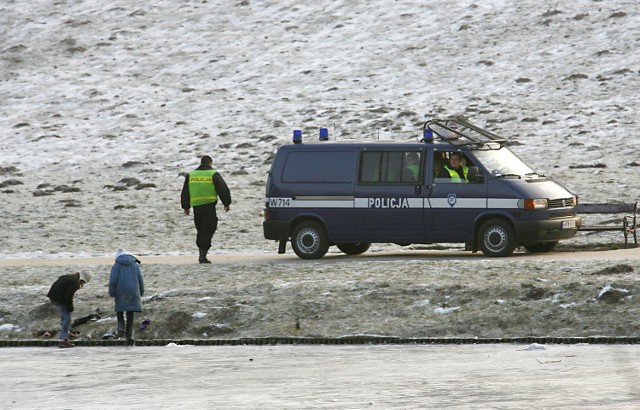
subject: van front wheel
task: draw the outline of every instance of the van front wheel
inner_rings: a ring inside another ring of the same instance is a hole
[[[357,243],[343,243],[337,244],[338,249],[347,255],[358,255],[363,253],[367,251],[370,247],[372,243],[365,243],[359,242]]]
[[[324,256],[328,250],[329,246],[327,236],[321,224],[313,221],[305,221],[296,225],[293,231],[291,241],[292,247],[297,256],[303,259],[318,259]]]
[[[494,257],[502,257],[511,255],[514,251],[516,247],[515,235],[511,226],[507,221],[500,219],[491,219],[483,224],[479,229],[478,238],[479,247],[485,256]]]

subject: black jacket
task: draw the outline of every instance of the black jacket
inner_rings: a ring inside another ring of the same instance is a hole
[[[213,177],[213,183],[215,187],[218,198],[220,199],[224,206],[229,206],[231,203],[231,198],[230,191],[226,183],[220,173],[216,172]],[[189,175],[186,175],[181,194],[181,205],[182,209],[190,209],[189,179]],[[195,170],[210,170],[213,168],[205,166],[200,166]]]
[[[51,300],[65,305],[70,314],[74,309],[73,302],[74,293],[80,288],[80,281],[78,273],[60,276],[51,287],[47,295]]]

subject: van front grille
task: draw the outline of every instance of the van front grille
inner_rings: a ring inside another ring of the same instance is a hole
[[[548,209],[555,209],[560,208],[573,207],[573,198],[561,198],[563,199],[558,199],[548,200]]]

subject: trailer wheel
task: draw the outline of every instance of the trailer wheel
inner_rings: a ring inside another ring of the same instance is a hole
[[[337,244],[338,249],[344,253],[348,255],[356,255],[361,254],[367,251],[370,247],[372,243],[357,242],[359,243],[345,243]]]
[[[328,250],[329,246],[327,236],[323,227],[320,223],[312,221],[303,221],[294,227],[291,240],[292,247],[297,256],[303,259],[318,259],[324,256]]]
[[[549,252],[556,248],[557,244],[558,246],[558,241],[553,241],[551,242],[547,242],[539,243],[531,245],[524,246],[526,250],[532,253],[540,253]]]
[[[491,219],[486,222],[480,227],[478,235],[478,241],[480,249],[486,256],[493,257],[502,257],[511,255],[514,251],[516,247],[515,234],[510,224],[506,221],[502,219]]]

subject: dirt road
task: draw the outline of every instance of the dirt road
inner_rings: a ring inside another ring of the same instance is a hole
[[[382,260],[445,260],[490,259],[482,254],[463,251],[436,250],[420,251],[404,251],[390,252],[390,251],[371,253],[355,256],[349,256],[341,254],[330,254],[324,257],[323,262],[342,261],[351,259]],[[640,258],[640,248],[629,248],[625,249],[606,251],[569,252],[555,252],[536,254],[517,252],[505,260],[547,260],[551,261],[566,260],[611,260],[609,261],[636,259]],[[11,259],[0,259],[0,267],[9,266],[66,266],[112,264],[114,259],[110,257],[49,258]],[[294,253],[290,252],[282,255],[274,254],[249,254],[209,255],[209,259],[215,264],[254,263],[302,263],[306,261],[299,259]],[[194,255],[165,256],[159,255],[136,255],[146,263],[151,264],[195,264],[198,256]]]

